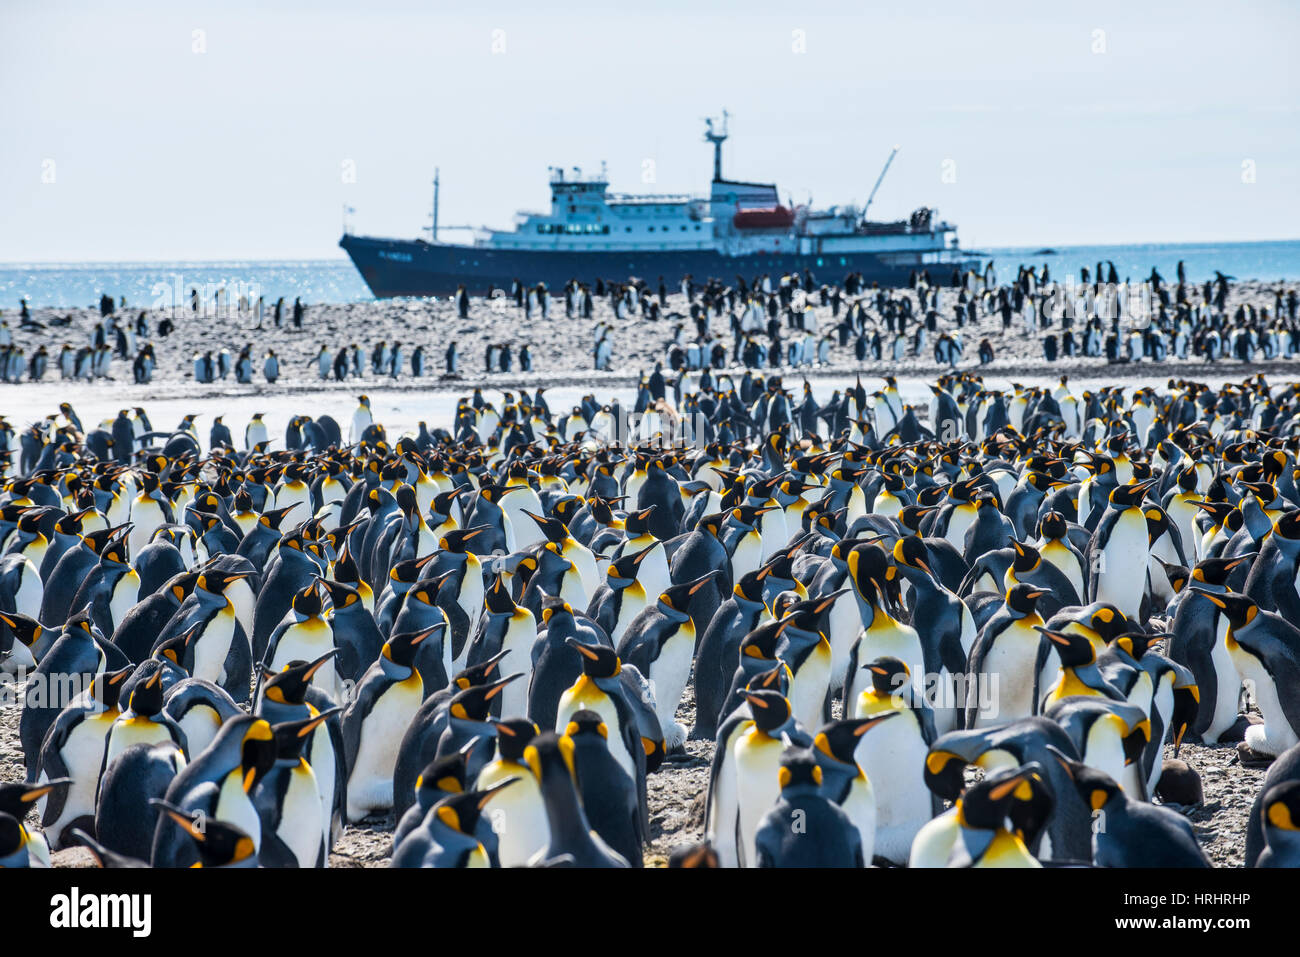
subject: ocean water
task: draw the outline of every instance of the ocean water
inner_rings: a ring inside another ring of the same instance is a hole
[[[977,250],[992,255],[999,283],[1014,279],[1019,264],[1036,266],[1039,270],[1046,264],[1053,279],[1063,281],[1068,274],[1078,282],[1082,266],[1094,274],[1098,262],[1113,261],[1121,281],[1146,279],[1154,266],[1166,281],[1175,283],[1177,263],[1183,260],[1188,282],[1198,283],[1213,279],[1216,270],[1240,280],[1250,279],[1263,281],[1300,280],[1300,240],[1236,243],[1161,243],[1101,246],[1057,246],[1050,255],[1039,254],[1044,247],[1020,247]]]
[[[187,301],[193,288],[210,300],[218,289],[225,289],[232,305],[243,294],[264,297],[268,306],[283,295],[288,303],[300,296],[306,304],[366,301],[373,298],[349,259],[268,261],[0,264],[0,310],[16,310],[24,296],[33,307],[94,307],[103,293],[126,298],[128,307],[165,307]],[[1052,278],[1063,280],[1068,274],[1078,279],[1080,266],[1094,270],[1098,261],[1114,261],[1120,278],[1145,279],[1154,266],[1169,282],[1175,279],[1177,261],[1184,261],[1189,281],[1199,282],[1212,278],[1216,269],[1239,279],[1300,280],[1300,240],[1245,243],[1195,244],[1149,244],[1055,247],[1051,254],[1040,254],[1041,247],[988,248],[975,251],[993,259],[999,282],[1013,280],[1018,265],[1050,266]]]

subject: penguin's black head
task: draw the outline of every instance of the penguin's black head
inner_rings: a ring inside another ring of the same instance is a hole
[[[1271,787],[1264,794],[1261,809],[1262,823],[1266,832],[1273,829],[1290,832],[1300,831],[1300,781],[1291,780]]]
[[[271,701],[282,704],[300,705],[304,703],[308,687],[315,674],[338,653],[338,649],[333,649],[311,662],[299,660],[290,661],[280,672],[268,674],[263,685],[263,695]]]
[[[628,513],[624,523],[628,537],[636,537],[650,533],[648,521],[657,506],[652,504],[645,509]]]
[[[1034,774],[1039,781],[1043,780],[1040,767],[1036,763],[1013,769],[1006,769],[992,774],[968,788],[960,798],[960,814],[966,824],[977,829],[992,830],[1003,828],[1015,801],[1032,802],[1034,797]]]
[[[508,586],[502,573],[498,573],[494,576],[492,584],[485,592],[485,606],[490,614],[496,614],[513,615],[517,607],[512,597]]]
[[[498,696],[509,683],[522,677],[522,673],[516,673],[494,681],[469,687],[457,692],[452,698],[449,707],[449,713],[453,718],[466,721],[485,722],[489,717],[492,700]]]
[[[1158,633],[1128,632],[1115,638],[1109,643],[1120,649],[1134,659],[1140,661],[1143,656],[1155,642],[1169,636]]]
[[[593,735],[607,741],[608,737],[608,728],[603,719],[599,714],[588,709],[582,709],[572,715],[564,731],[564,735],[572,740],[582,735]]]
[[[43,632],[43,627],[34,618],[15,612],[0,612],[0,620],[8,626],[12,634],[13,638],[29,648],[39,640]]]
[[[489,684],[499,678],[500,664],[509,652],[507,648],[495,655],[476,663],[459,672],[453,677],[451,685],[458,690]]]
[[[897,571],[883,547],[873,541],[855,546],[848,556],[847,561],[849,577],[860,596],[870,604],[875,605],[879,595],[885,594],[897,576]]]
[[[1144,482],[1135,482],[1125,485],[1117,485],[1111,492],[1109,498],[1111,505],[1124,508],[1140,506],[1148,490],[1156,484],[1153,480]]]
[[[1042,518],[1039,524],[1039,533],[1045,540],[1059,540],[1064,539],[1068,532],[1068,523],[1062,514],[1054,510],[1049,510]]]
[[[447,794],[464,792],[467,781],[467,755],[464,749],[436,758],[426,766],[416,780],[415,792],[429,792],[440,797]],[[470,744],[478,744],[479,738],[472,738]]]
[[[313,580],[309,585],[295,594],[292,600],[292,606],[294,613],[304,618],[313,618],[321,615],[323,608],[323,602],[318,580]]]
[[[569,533],[564,523],[556,519],[533,513],[525,509],[523,512],[535,522],[549,542],[557,545],[562,544],[567,540]]]
[[[72,778],[65,777],[36,783],[25,782],[0,784],[0,814],[8,814],[19,821],[23,820],[40,799],[55,791],[61,791],[73,783]]]
[[[847,587],[817,598],[791,602],[785,609],[781,617],[790,621],[793,627],[804,631],[825,634],[829,631],[826,617],[838,599],[849,592]]]
[[[751,692],[747,691],[744,695],[758,729],[769,734],[775,732],[788,721],[791,713],[788,699],[777,691],[765,691]]]
[[[717,853],[709,842],[706,840],[697,844],[679,846],[670,853],[668,867],[673,868],[717,868],[721,866]]]
[[[242,784],[245,793],[250,793],[253,788],[272,767],[276,759],[276,748],[274,735],[270,723],[259,718],[248,722],[245,728],[241,743],[241,762]]]
[[[551,782],[557,781],[573,788],[576,774],[574,760],[574,745],[571,738],[547,730],[536,736],[526,748],[524,756],[526,762],[544,788]],[[556,774],[562,770],[562,776],[557,778]]]
[[[276,724],[272,728],[277,758],[281,760],[292,760],[301,757],[303,747],[314,731],[332,717],[340,713],[342,709],[335,707],[304,719]]]
[[[940,799],[955,802],[965,789],[965,769],[970,761],[967,755],[955,753],[951,748],[962,747],[954,742],[945,744],[949,736],[945,735],[943,740],[936,740],[927,755],[924,768],[924,780],[930,791]]]
[[[1259,610],[1258,605],[1246,595],[1233,592],[1214,593],[1193,587],[1193,591],[1204,597],[1221,610],[1233,629],[1239,629],[1253,621]]]
[[[620,673],[621,665],[618,656],[612,648],[602,644],[593,645],[585,643],[577,638],[571,636],[565,639],[566,643],[579,653],[583,674],[591,678],[603,678],[614,677]]]
[[[691,581],[673,585],[661,593],[659,601],[670,609],[683,613],[687,613],[695,596],[720,574],[720,570],[714,569]]]
[[[320,579],[319,583],[328,595],[332,606],[335,612],[361,602],[361,595],[358,589],[344,581],[331,579]]]
[[[163,668],[158,662],[147,662],[141,666],[142,670],[153,664],[152,672],[146,677],[136,682],[129,696],[128,709],[139,717],[152,717],[162,712],[164,701],[162,680]]]
[[[159,798],[150,798],[150,804],[157,807],[185,831],[194,840],[198,850],[201,866],[215,868],[239,865],[256,856],[256,848],[251,837],[239,827],[219,820],[201,812],[188,812]]]
[[[1038,626],[1034,627],[1047,639],[1056,650],[1062,667],[1073,668],[1091,664],[1096,661],[1095,649],[1089,637],[1074,632],[1053,630]]]
[[[498,756],[504,760],[519,763],[523,761],[526,748],[540,732],[536,724],[524,718],[511,718],[496,723]]]
[[[820,788],[823,777],[822,769],[818,764],[811,750],[802,748],[789,748],[781,755],[778,779],[781,790],[805,788]]]
[[[1274,532],[1285,539],[1292,540],[1300,539],[1300,509],[1292,509],[1282,514],[1274,523]]]
[[[863,736],[872,728],[901,713],[897,711],[887,711],[875,716],[866,718],[838,720],[823,726],[814,738],[813,748],[841,763],[855,764],[854,754]]]
[[[905,536],[899,538],[895,543],[893,549],[893,556],[895,563],[902,567],[920,570],[933,577],[933,573],[929,564],[930,554],[922,538],[915,536]]]
[[[410,585],[421,579],[423,570],[439,553],[435,551],[424,557],[416,559],[405,559],[395,564],[389,575],[391,581],[402,583]]]
[[[776,661],[776,652],[782,633],[791,623],[787,620],[769,620],[759,625],[748,633],[741,641],[740,650],[741,656],[767,661]]]
[[[435,494],[431,503],[429,511],[434,520],[431,524],[441,524],[451,513],[452,508],[461,490],[457,488]]]
[[[912,532],[919,532],[923,518],[935,510],[934,500],[943,495],[942,491],[938,486],[923,488],[918,494],[918,504],[904,506],[899,515],[899,520],[905,528]]]
[[[458,529],[446,531],[440,540],[440,547],[444,550],[462,554],[469,550],[469,543],[489,527],[483,524],[465,529]]]
[[[783,696],[789,694],[790,672],[784,662],[778,661],[775,666],[751,677],[745,686],[745,690],[753,692],[768,690],[780,692]]]
[[[1026,616],[1035,612],[1038,599],[1049,592],[1045,590],[1025,583],[1017,583],[1006,593],[1006,603],[1009,608],[1022,616]]]
[[[1012,566],[1016,574],[1026,574],[1031,572],[1039,566],[1041,559],[1041,555],[1035,546],[1027,542],[1022,542],[1011,536],[1009,541],[1016,554]]]
[[[16,817],[0,811],[0,857],[6,857],[17,852],[25,845],[27,838],[23,827]]]
[[[391,636],[381,649],[381,656],[400,666],[411,667],[421,644],[433,635],[447,628],[447,623],[442,621],[422,630],[403,633]]]
[[[1053,746],[1047,745],[1048,749],[1070,777],[1081,798],[1093,812],[1100,811],[1108,801],[1117,796],[1123,799],[1123,792],[1117,783],[1108,775],[1067,756]]]
[[[1240,514],[1231,503],[1217,500],[1200,500],[1190,503],[1206,512],[1210,517],[1213,524],[1218,525],[1223,525],[1232,514]]]
[[[103,705],[106,710],[112,710],[119,707],[120,693],[122,688],[135,669],[135,665],[131,664],[115,671],[107,671],[94,677],[92,681],[92,694]]]
[[[905,686],[911,675],[908,665],[895,656],[881,656],[861,666],[869,672],[873,688],[878,694],[895,694]]]

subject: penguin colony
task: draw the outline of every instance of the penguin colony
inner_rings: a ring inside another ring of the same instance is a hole
[[[883,289],[854,273],[826,283],[809,273],[698,282],[688,276],[671,289],[664,280],[569,282],[556,293],[517,281],[507,290],[487,290],[487,299],[472,299],[463,285],[443,308],[432,301],[405,303],[383,339],[355,341],[356,305],[314,307],[316,339],[281,334],[282,299],[265,326],[261,300],[223,312],[224,292],[208,303],[127,314],[126,306],[104,296],[97,312],[83,318],[60,310],[31,311],[24,301],[16,327],[0,316],[0,381],[121,381],[112,363],[130,366],[131,382],[149,385],[155,378],[190,378],[195,384],[414,379],[575,370],[588,360],[596,371],[628,370],[657,359],[670,371],[741,366],[753,369],[858,368],[870,364],[926,363],[948,370],[1010,358],[1016,361],[1143,363],[1171,360],[1293,360],[1300,349],[1300,298],[1293,283],[1238,286],[1230,303],[1231,278],[1219,273],[1205,284],[1190,283],[1180,262],[1175,283],[1155,271],[1139,282],[1121,280],[1113,263],[1099,263],[1062,283],[1046,267],[1020,266],[1013,281],[999,283],[992,268],[943,276],[917,271],[906,289]],[[430,314],[441,323],[487,319],[455,327],[461,340],[420,342]],[[206,334],[214,316],[220,329],[242,327],[254,340],[213,347]],[[573,349],[573,322],[584,324],[590,345]],[[295,304],[284,330],[301,330],[301,303]],[[645,335],[661,321],[670,330],[666,338]],[[373,318],[391,318],[394,307],[386,303]],[[85,345],[76,345],[73,322],[85,334]]]
[[[689,735],[715,742],[705,799],[705,839],[672,854],[676,866],[1208,866],[1188,821],[1174,809],[1195,775],[1164,756],[1185,742],[1238,743],[1244,758],[1273,763],[1251,814],[1245,860],[1260,867],[1300,865],[1300,487],[1300,384],[1270,384],[1261,376],[1215,390],[1193,382],[1076,394],[1069,386],[990,391],[972,374],[938,379],[924,426],[891,379],[870,393],[860,381],[818,405],[807,385],[796,399],[777,378],[712,376],[643,379],[629,409],[588,396],[572,409],[551,411],[541,393],[507,394],[499,411],[479,391],[461,400],[449,425],[391,437],[362,398],[345,432],[330,415],[293,417],[280,447],[258,416],[237,442],[219,421],[203,444],[190,418],[157,432],[140,409],[94,427],[70,407],[0,439],[9,464],[0,505],[0,666],[18,698],[24,781],[0,786],[0,865],[43,866],[57,849],[85,844],[105,866],[323,866],[343,829],[371,817],[392,822],[392,866],[641,866],[648,833],[647,778],[670,772]],[[688,418],[700,425],[690,444],[674,442]]]

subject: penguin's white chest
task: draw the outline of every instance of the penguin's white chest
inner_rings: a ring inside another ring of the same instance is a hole
[[[505,718],[525,716],[527,708],[527,692],[532,672],[531,651],[537,632],[534,616],[526,609],[519,608],[512,617],[501,645],[506,653],[499,666],[499,673],[505,675],[521,672],[523,676],[502,689],[501,716]]]
[[[225,665],[235,633],[236,617],[228,600],[226,607],[216,612],[208,621],[206,626],[195,640],[193,676],[221,685],[225,677]]]
[[[583,676],[569,689],[562,694],[557,713],[557,731],[563,733],[573,715],[584,708],[598,713],[608,729],[607,740],[610,752],[633,781],[637,780],[634,760],[623,743],[622,729],[617,710],[612,700],[592,682]]]
[[[1010,624],[994,638],[984,657],[980,673],[975,679],[983,682],[980,697],[980,706],[975,727],[985,727],[1031,716],[1034,712],[1034,691],[1039,635],[1026,622],[1030,619],[1021,619]],[[1034,616],[1031,623],[1040,625],[1042,620]],[[985,706],[990,703],[995,706],[991,709]]]
[[[1145,516],[1139,508],[1127,509],[1114,524],[1103,551],[1101,562],[1097,575],[1097,592],[1095,600],[1113,603],[1131,619],[1138,616],[1146,582],[1146,567],[1148,560],[1148,535]]]
[[[240,828],[248,834],[253,841],[255,847],[260,850],[262,839],[260,816],[243,788],[242,769],[236,768],[223,778],[214,813],[217,819]]]
[[[300,867],[309,868],[316,865],[325,831],[321,816],[321,806],[318,783],[311,767],[304,762],[291,772],[282,801],[282,812],[277,830],[277,834],[295,856]]]
[[[675,713],[688,678],[693,659],[696,637],[693,622],[689,619],[679,625],[673,636],[664,644],[657,659],[651,663],[649,679],[654,688],[657,711],[662,729],[667,733],[675,723]]]
[[[393,775],[400,743],[412,719],[423,700],[423,686],[417,671],[407,680],[393,683],[373,702],[371,710],[364,718],[355,763],[349,774],[347,794],[349,820],[358,820],[369,811],[390,808],[393,802]]]
[[[740,848],[744,855],[743,862],[746,867],[754,867],[757,863],[755,836],[762,819],[775,802],[780,793],[779,778],[780,757],[784,749],[784,743],[752,729],[748,734],[741,736],[732,747],[737,779],[737,795],[739,807]]]
[[[65,797],[63,812],[57,822],[46,829],[49,839],[57,844],[63,827],[80,816],[88,815],[93,817],[99,782],[100,771],[103,766],[108,734],[119,714],[115,710],[87,716],[72,729],[60,753],[68,775],[72,780]],[[40,798],[38,808],[43,817],[47,798]],[[48,780],[43,770],[39,780]]]
[[[1260,660],[1252,654],[1238,650],[1232,653],[1232,659],[1243,680],[1252,684],[1253,696],[1265,723],[1261,725],[1250,725],[1246,732],[1246,744],[1254,750],[1265,754],[1278,755],[1300,742],[1296,732],[1287,721],[1286,714],[1282,707],[1275,682]]]
[[[953,807],[923,825],[914,838],[911,848],[908,863],[908,868],[945,868],[957,843],[961,838],[961,828],[957,818],[957,809]]]
[[[17,612],[38,620],[44,592],[44,587],[37,568],[30,559],[26,559],[21,572],[19,586],[14,596],[14,607]]]
[[[496,761],[485,767],[475,786],[481,790],[509,777],[520,778],[493,799],[486,812],[489,822],[498,838],[498,854],[502,868],[524,866],[532,855],[548,846],[550,839],[549,824],[539,785],[530,769],[511,763]]]
[[[110,613],[114,626],[121,623],[124,617],[134,606],[137,602],[140,582],[139,576],[133,567],[123,573],[115,584],[110,599]]]
[[[138,744],[152,745],[171,741],[171,734],[166,726],[156,722],[137,717],[128,717],[122,716],[116,721],[110,733],[105,761],[105,767],[128,748]]]
[[[796,718],[807,727],[818,727],[822,722],[822,709],[830,682],[832,662],[828,643],[821,643],[808,654],[795,672],[790,691],[791,708]]]
[[[1236,721],[1241,691],[1241,677],[1236,670],[1232,656],[1228,650],[1225,641],[1228,625],[1226,618],[1219,615],[1210,656],[1216,677],[1216,691],[1213,716],[1204,733],[1206,742],[1216,742],[1219,735]]]
[[[292,661],[314,661],[336,648],[332,628],[323,618],[310,618],[289,627],[278,641],[271,665],[273,671],[279,673]],[[323,663],[312,679],[312,683],[338,702],[343,699],[333,658]]]
[[[214,738],[222,723],[220,715],[211,707],[200,703],[189,709],[178,723],[185,737],[189,752],[192,756],[200,754]]]
[[[944,537],[960,551],[964,551],[965,545],[966,531],[976,522],[977,512],[974,507],[963,504],[955,507],[950,514],[946,533]]]

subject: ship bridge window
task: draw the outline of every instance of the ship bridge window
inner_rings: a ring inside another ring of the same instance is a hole
[[[605,224],[588,223],[570,224],[544,224],[537,225],[537,233],[542,234],[564,234],[577,235],[608,234],[610,230],[609,226]]]

